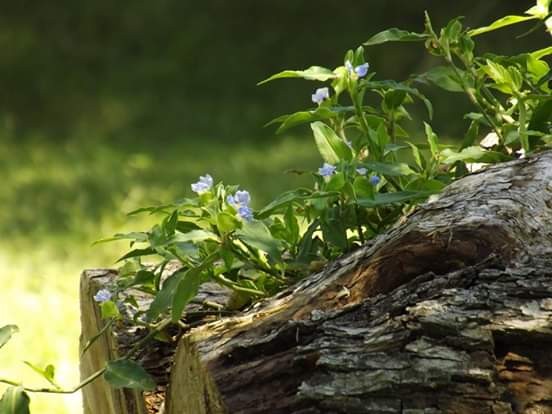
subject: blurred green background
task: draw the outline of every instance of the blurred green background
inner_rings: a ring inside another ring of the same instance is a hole
[[[17,323],[22,332],[0,352],[0,376],[9,376],[38,384],[21,359],[41,365],[55,363],[62,384],[71,385],[78,381],[77,343],[79,334],[78,277],[83,268],[110,267],[125,248],[124,243],[91,247],[92,241],[126,229],[139,229],[148,225],[148,218],[126,218],[124,213],[140,206],[169,201],[190,193],[189,185],[200,174],[208,173],[229,183],[238,183],[252,192],[257,207],[282,190],[298,185],[304,178],[283,173],[290,168],[315,168],[320,162],[305,128],[275,137],[273,128],[262,128],[273,117],[311,106],[310,95],[316,84],[296,80],[280,81],[258,88],[255,83],[282,69],[300,69],[315,64],[331,67],[341,65],[344,52],[368,39],[370,35],[392,26],[422,31],[423,11],[428,9],[437,28],[455,15],[464,15],[467,26],[480,26],[508,13],[520,13],[534,2],[517,0],[457,1],[309,1],[209,0],[197,2],[171,0],[71,1],[35,2],[22,0],[3,4],[0,22],[0,173],[3,181],[0,187],[0,324]],[[433,64],[420,45],[409,44],[369,49],[366,56],[378,78],[404,79],[410,73],[420,72]],[[469,105],[463,97],[428,92],[436,105],[435,130],[452,139],[459,137],[466,125],[458,113]],[[524,31],[522,27],[481,38],[480,49],[508,53],[536,49],[550,43],[542,32],[512,42],[513,36]],[[66,397],[33,395],[33,413],[80,413],[79,395]]]

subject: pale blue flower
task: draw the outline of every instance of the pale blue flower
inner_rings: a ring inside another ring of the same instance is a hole
[[[244,205],[247,206],[250,204],[250,200],[251,200],[249,192],[244,190],[240,190],[235,193],[235,199],[240,205]]]
[[[245,221],[249,221],[253,220],[253,211],[249,206],[251,199],[249,192],[244,190],[239,190],[233,195],[228,195],[227,200],[228,204],[237,209],[237,216]]]
[[[234,207],[245,206],[249,206],[251,199],[249,192],[244,190],[238,190],[233,196],[228,194],[227,198],[227,202]]]
[[[350,75],[351,74],[355,73],[359,78],[365,77],[367,73],[369,68],[369,64],[367,63],[362,64],[358,66],[354,67],[353,66],[349,60],[345,61],[345,66]]]
[[[368,171],[367,169],[363,167],[358,167],[360,168],[356,168],[356,172],[360,175],[364,176],[366,175]]]
[[[318,169],[318,174],[324,177],[326,177],[330,176],[334,174],[336,170],[336,168],[335,166],[328,163],[324,163],[322,167]]]
[[[228,195],[226,199],[227,203],[230,205],[235,207],[238,206],[238,203],[234,197],[235,196],[229,195]]]
[[[112,296],[111,292],[106,289],[100,289],[93,298],[97,302],[102,303],[110,300]]]
[[[204,175],[206,176],[200,176],[199,180],[195,183],[191,184],[191,189],[198,194],[200,194],[204,193],[208,191],[212,188],[213,184],[213,178],[208,174]]]
[[[329,89],[326,87],[322,87],[324,88],[320,88],[316,89],[314,94],[312,94],[311,98],[313,102],[317,104],[321,104],[324,100],[329,98]]]
[[[253,212],[251,208],[247,206],[242,206],[238,207],[237,215],[241,218],[246,221],[250,221],[253,220]]]
[[[371,176],[369,179],[371,185],[375,186],[379,184],[381,180],[379,176]]]
[[[359,78],[365,77],[367,73],[369,68],[369,64],[368,63],[364,63],[364,64],[357,66],[354,70],[356,74],[357,74]]]

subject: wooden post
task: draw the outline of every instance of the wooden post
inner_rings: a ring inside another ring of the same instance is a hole
[[[83,398],[84,414],[147,414],[142,393],[134,390],[121,389],[117,390],[111,387],[102,377],[85,387],[82,392]],[[98,304],[93,300],[93,296],[117,274],[112,270],[89,270],[82,273],[80,291],[81,315],[81,326],[80,349],[82,350],[89,339],[95,336],[104,326],[105,321],[102,321]],[[116,359],[119,355],[119,345],[116,338],[111,332],[100,337],[80,359],[81,379],[85,379],[105,366],[106,361]]]

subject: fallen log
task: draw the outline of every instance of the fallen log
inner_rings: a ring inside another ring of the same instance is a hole
[[[243,414],[266,413],[405,413],[552,413],[552,225],[552,151],[530,157],[494,166],[456,181],[385,234],[270,299],[256,304],[240,315],[227,317],[193,328],[179,339],[165,398],[165,413],[235,413]]]

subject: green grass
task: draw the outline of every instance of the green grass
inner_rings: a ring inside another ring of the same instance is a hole
[[[190,193],[190,185],[200,174],[209,173],[217,180],[238,184],[251,191],[254,203],[258,207],[280,192],[308,182],[308,177],[282,173],[289,168],[307,169],[317,167],[319,161],[313,142],[307,138],[283,137],[269,142],[229,144],[221,141],[190,139],[170,143],[156,142],[127,144],[106,141],[80,140],[57,143],[37,138],[16,142],[9,139],[2,140],[3,153],[0,157],[0,174],[4,178],[0,190],[0,234],[4,235],[0,241],[0,325],[11,323],[19,325],[21,331],[0,352],[0,377],[9,377],[33,385],[40,385],[42,381],[21,362],[25,360],[43,366],[50,363],[56,365],[58,381],[67,387],[78,383],[78,339],[80,330],[78,295],[79,274],[84,268],[111,267],[127,246],[122,242],[91,246],[93,241],[120,231],[143,229],[152,224],[152,217],[127,218],[125,213],[141,206],[172,201]],[[81,411],[79,395],[66,396],[32,395],[32,412],[44,414],[77,414]]]

